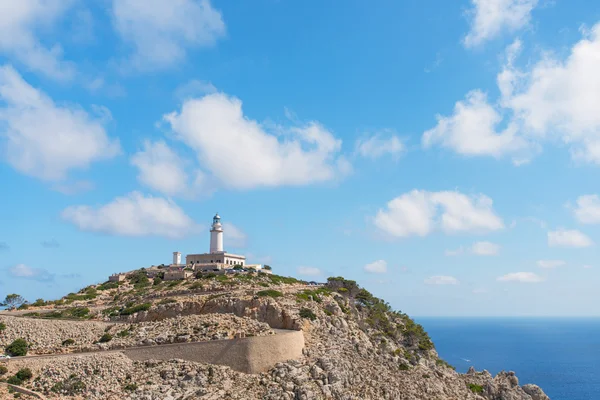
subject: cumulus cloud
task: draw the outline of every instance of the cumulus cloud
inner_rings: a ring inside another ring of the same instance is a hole
[[[224,235],[226,242],[225,244],[236,248],[241,248],[246,247],[247,243],[247,234],[233,224],[226,222],[223,225]]]
[[[0,52],[18,61],[30,70],[41,73],[51,78],[59,80],[66,80],[72,78],[76,72],[72,64],[64,60],[62,47],[58,44],[48,47],[40,42],[40,31],[44,30],[44,37],[48,37],[47,32],[65,13],[74,4],[76,0],[3,0],[0,15]]]
[[[170,238],[180,238],[197,231],[197,227],[191,218],[178,206],[171,200],[157,197],[145,196],[138,192],[133,192],[125,196],[118,197],[111,202],[96,208],[84,205],[67,207],[61,214],[63,219],[73,224],[81,230],[86,231],[126,236],[162,236]]]
[[[455,278],[451,276],[433,276],[428,278],[424,280],[424,282],[429,285],[455,285],[459,284],[459,281]]]
[[[387,272],[387,262],[384,260],[378,260],[364,266],[363,268],[365,272],[377,274],[382,274]]]
[[[33,268],[28,266],[24,264],[19,264],[12,267],[8,268],[8,275],[15,278],[31,280],[46,282],[49,281],[53,281],[56,276],[44,269],[38,268]]]
[[[557,229],[559,230],[548,232],[547,236],[548,238],[548,245],[551,247],[569,247],[580,248],[592,246],[594,244],[592,240],[587,236],[583,233],[577,230]]]
[[[319,276],[323,274],[319,268],[302,266],[297,268],[297,272],[299,275],[308,276]]]
[[[226,27],[220,12],[214,8],[209,0],[173,0],[166,2],[162,0],[113,0],[112,5],[113,20],[116,30],[124,41],[132,46],[133,52],[130,62],[133,67],[139,70],[156,70],[172,67],[185,60],[188,48],[208,47],[214,45],[218,39],[224,36],[226,32]]]
[[[426,236],[436,229],[440,229],[447,233],[471,232],[479,233],[497,230],[504,228],[503,220],[494,213],[492,199],[484,195],[468,196],[461,193],[452,191],[430,192],[418,190],[413,190],[390,201],[385,209],[380,209],[374,219],[375,226],[385,233],[395,237]]]
[[[305,185],[318,182],[330,181],[348,173],[351,167],[345,159],[338,155],[341,148],[341,140],[335,138],[332,133],[316,122],[311,122],[305,125],[288,127],[277,127],[271,132],[257,122],[246,117],[242,110],[242,103],[239,99],[220,93],[213,93],[198,99],[191,99],[184,102],[180,112],[174,112],[164,116],[164,120],[168,123],[176,136],[197,153],[197,158],[203,169],[209,171],[222,186],[240,189],[248,189],[258,187],[288,185]]]
[[[541,268],[547,269],[551,269],[566,265],[566,262],[562,260],[539,260],[538,262],[537,260],[537,265]]]
[[[47,95],[31,86],[10,66],[2,66],[0,70],[0,101],[4,103],[0,108],[0,135],[5,138],[2,150],[3,156],[12,167],[25,174],[49,181],[60,181],[66,178],[68,171],[74,169],[85,169],[93,162],[113,157],[120,152],[119,141],[108,138],[103,125],[105,115],[94,118],[77,106],[58,106]]]
[[[598,195],[584,195],[579,197],[576,201],[576,206],[573,210],[575,216],[578,221],[584,224],[600,224],[600,199]]]
[[[472,0],[472,7],[467,13],[470,19],[471,29],[464,39],[464,45],[467,47],[477,46],[488,40],[498,37],[503,32],[513,32],[522,28],[528,24],[530,20],[532,10],[538,5],[538,0]]]
[[[573,158],[579,161],[600,164],[600,76],[596,73],[600,68],[600,22],[584,34],[584,38],[572,46],[566,59],[547,53],[537,62],[528,63],[525,69],[516,68],[514,64],[522,45],[518,40],[507,48],[505,64],[496,79],[501,96],[496,103],[490,103],[483,92],[477,89],[467,94],[467,100],[457,102],[453,116],[438,116],[438,123],[436,127],[424,133],[422,140],[425,147],[436,145],[447,147],[460,154],[471,155],[477,154],[498,157],[510,155],[516,165],[527,162],[541,147],[544,142],[563,143],[567,145]],[[474,124],[481,124],[474,131]]]
[[[501,282],[508,282],[529,283],[538,283],[543,281],[543,278],[531,272],[514,272],[516,273],[511,273],[498,277],[497,280]]]
[[[424,147],[429,148],[435,145],[439,145],[453,150],[459,154],[470,156],[488,155],[498,158],[508,153],[512,154],[528,148],[527,142],[521,137],[517,135],[517,128],[516,124],[510,124],[501,131],[497,131],[497,127],[502,121],[502,116],[497,109],[488,103],[486,94],[477,89],[468,93],[465,101],[458,101],[455,105],[453,114],[448,117],[437,115],[437,126],[423,133],[422,142]]]
[[[396,159],[405,152],[405,146],[397,135],[390,135],[376,134],[369,137],[358,139],[355,144],[355,150],[357,154],[363,157],[373,159],[377,159],[386,155],[389,155]]]
[[[153,142],[146,140],[143,145],[143,149],[136,153],[131,158],[131,162],[138,170],[138,180],[144,185],[157,191],[170,196],[184,194],[190,195],[194,194],[205,181],[204,174],[199,170],[188,167],[190,163],[182,158],[163,141]],[[191,177],[187,172],[191,170]]]

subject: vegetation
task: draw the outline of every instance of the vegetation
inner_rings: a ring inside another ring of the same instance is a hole
[[[264,268],[266,270],[272,270],[271,266],[267,265],[264,265],[263,269]]]
[[[86,386],[74,373],[70,377],[53,385],[53,386],[50,390],[55,393],[64,394],[70,396],[75,396],[86,391]]]
[[[6,328],[6,324],[4,322],[0,322],[0,332],[3,332]]]
[[[112,340],[112,335],[108,333],[104,333],[98,341],[100,343],[106,343]]]
[[[128,306],[122,310],[121,310],[119,314],[122,315],[131,315],[141,311],[146,311],[150,309],[152,305],[151,303],[144,303],[142,304],[132,305]]]
[[[279,291],[275,290],[263,290],[258,292],[257,291],[257,295],[261,297],[270,297],[275,298],[284,296],[283,295],[283,293]]]
[[[5,353],[9,355],[14,357],[19,356],[24,356],[27,354],[28,348],[28,344],[24,339],[20,338],[15,340],[12,343],[5,347]]]
[[[127,391],[131,391],[131,392],[135,391],[138,387],[136,383],[127,383],[129,384],[125,385],[123,389]]]
[[[62,346],[66,346],[73,345],[75,342],[75,340],[71,338],[70,338],[68,339],[67,339],[62,342]]]
[[[320,288],[313,290],[305,290],[302,292],[296,294],[297,299],[307,301],[314,301],[318,303],[322,303],[322,296],[331,294],[331,290],[327,288]]]
[[[29,306],[26,301],[25,303],[22,304],[16,309],[21,310],[26,310],[30,307]]]
[[[158,302],[159,305],[174,303],[175,303],[178,301],[172,298],[165,298]]]
[[[470,383],[472,384],[469,384],[469,389],[474,393],[478,393],[476,394],[483,393],[483,387],[480,385],[474,384]]]
[[[303,283],[303,282],[294,278],[290,277],[285,277],[273,274],[269,275],[268,274],[268,279],[274,284],[292,284]]]
[[[6,382],[9,384],[16,385],[20,385],[23,383],[16,375],[8,378]]]
[[[28,368],[22,368],[17,372],[15,376],[22,381],[25,381],[31,379],[33,375],[31,370]]]
[[[109,281],[97,286],[97,290],[103,291],[106,290],[115,289],[119,287],[119,283],[118,282],[114,282]]]
[[[20,306],[25,303],[25,299],[20,295],[16,294],[8,294],[5,299],[1,304],[0,302],[0,306],[4,306],[8,308],[9,309],[14,309]]]
[[[46,303],[43,299],[39,298],[40,299],[36,299],[36,300],[33,304],[32,302],[32,306],[38,307],[45,306],[46,304]]]
[[[317,316],[314,313],[314,312],[307,308],[301,308],[299,313],[300,317],[308,319],[312,321],[316,320]]]
[[[439,358],[436,360],[436,364],[439,366],[444,366],[453,370],[455,370],[455,367],[446,362],[445,360]]]
[[[3,365],[0,365],[0,375],[5,375],[8,371],[7,367]]]
[[[124,337],[128,337],[130,335],[130,331],[126,329],[117,333],[117,337],[123,338]]]

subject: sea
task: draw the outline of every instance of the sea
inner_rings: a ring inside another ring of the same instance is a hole
[[[515,372],[521,385],[531,383],[539,385],[552,400],[600,400],[600,318],[453,318],[447,317],[439,318],[423,317],[414,319],[423,326],[432,339],[441,358],[457,368],[458,372],[465,373],[471,365],[478,371],[486,369],[494,375],[502,370]]]

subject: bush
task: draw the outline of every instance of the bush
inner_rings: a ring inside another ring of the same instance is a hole
[[[483,387],[479,385],[470,383],[472,384],[469,384],[469,389],[474,393],[482,393],[483,391]]]
[[[4,322],[0,322],[0,332],[4,331],[6,328],[6,324]]]
[[[16,385],[21,385],[23,382],[16,376],[12,376],[8,378],[6,382],[9,384]]]
[[[89,308],[85,307],[75,307],[64,311],[63,314],[64,317],[69,317],[82,319],[90,317],[89,316],[89,312],[90,312]]]
[[[74,396],[80,393],[85,392],[86,386],[74,373],[70,377],[62,381],[55,383],[50,390],[53,392],[62,394],[70,396]]]
[[[153,285],[158,286],[156,285],[160,285],[163,281],[163,279],[159,278],[161,277],[158,277],[158,276],[153,279]]]
[[[257,295],[261,297],[270,297],[275,298],[284,296],[283,295],[283,293],[279,291],[275,290],[265,290],[257,292]]]
[[[124,386],[124,390],[133,392],[134,391],[138,388],[137,384],[133,383],[130,383]]]
[[[66,346],[73,345],[75,343],[74,339],[68,338],[70,339],[67,339],[62,342],[62,346]]]
[[[0,375],[3,375],[7,373],[8,371],[7,367],[3,365],[0,365]]]
[[[128,337],[130,335],[130,331],[128,330],[123,330],[117,333],[117,337],[124,338],[124,337]]]
[[[149,281],[146,272],[142,270],[138,270],[129,277],[129,280],[131,284],[135,286],[138,285],[149,285]]]
[[[27,310],[29,307],[30,306],[26,303],[21,304],[17,309],[20,310]]]
[[[178,301],[172,298],[167,298],[158,302],[159,305],[175,303]]]
[[[142,304],[134,305],[127,307],[120,312],[120,315],[131,315],[141,311],[146,311],[151,308],[152,303],[144,303]]]
[[[437,358],[436,363],[439,366],[444,366],[453,370],[455,370],[455,367],[446,362],[445,360]]]
[[[103,291],[106,290],[114,289],[118,288],[119,284],[118,282],[114,282],[109,281],[97,286],[97,290]]]
[[[40,307],[46,305],[46,303],[43,299],[39,298],[41,299],[36,299],[36,301],[31,305],[33,306]]]
[[[317,317],[316,316],[310,309],[306,308],[302,308],[299,313],[300,317],[304,318],[309,319],[312,321],[316,320]]]
[[[14,357],[19,356],[24,356],[26,355],[28,350],[28,345],[27,343],[24,339],[21,338],[14,340],[11,344],[5,347],[5,353],[9,355]]]
[[[17,372],[15,376],[22,381],[25,381],[31,379],[33,375],[31,370],[28,368],[22,368]]]
[[[100,338],[98,342],[101,343],[106,343],[112,340],[112,335],[108,333],[104,333],[106,334],[103,334],[101,338]]]

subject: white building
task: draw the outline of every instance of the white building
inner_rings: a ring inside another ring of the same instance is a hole
[[[216,264],[223,264],[227,269],[228,265],[232,267],[237,265],[244,266],[246,263],[246,257],[242,255],[231,254],[223,250],[223,235],[224,233],[220,217],[217,213],[213,219],[213,223],[210,232],[211,233],[210,242],[209,253],[195,254],[188,254],[186,257],[186,264],[189,265]]]

